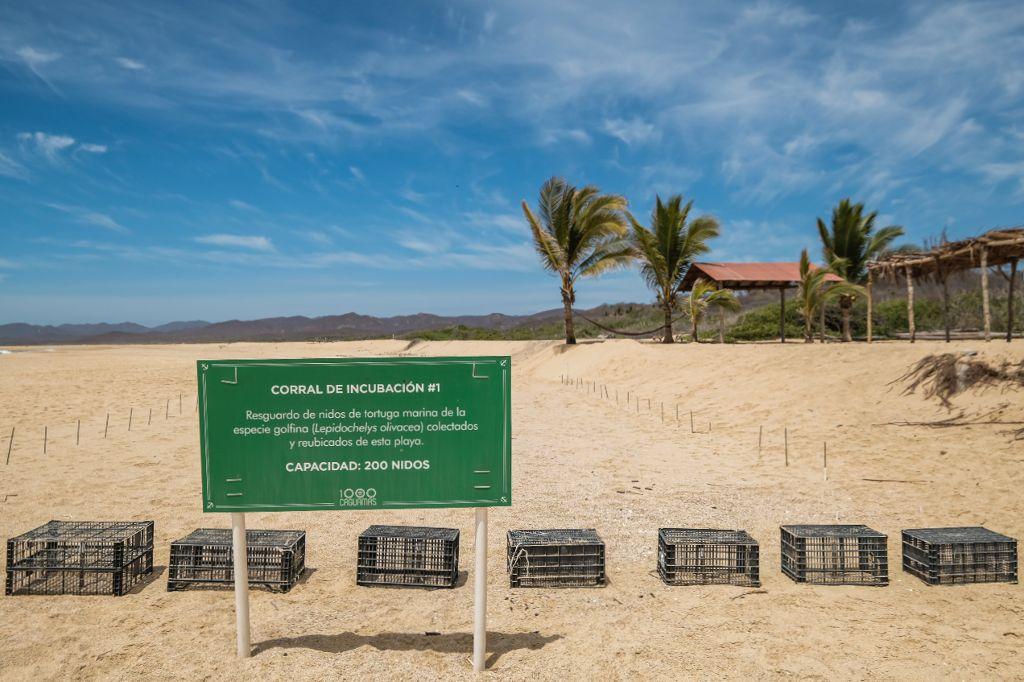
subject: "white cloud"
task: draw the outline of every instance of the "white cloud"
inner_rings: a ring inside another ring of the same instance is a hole
[[[469,103],[479,107],[482,107],[486,105],[488,101],[484,96],[473,90],[467,89],[460,89],[455,92],[457,97]]]
[[[603,129],[610,135],[619,139],[629,145],[646,143],[660,138],[660,133],[654,125],[638,118],[627,119],[616,118],[604,120]]]
[[[240,210],[258,212],[259,210],[254,206],[246,202],[237,199],[233,199],[228,202],[230,206]]]
[[[348,167],[351,174],[354,178],[360,182],[365,182],[366,178],[362,170],[356,166],[353,165]]]
[[[0,268],[16,268],[17,264],[13,261],[9,259],[0,257]]]
[[[0,151],[0,176],[23,180],[28,178],[28,172],[23,166]]]
[[[567,140],[589,145],[591,141],[591,137],[585,130],[578,128],[552,128],[541,132],[540,136],[540,140],[543,145],[552,145]]]
[[[24,132],[17,135],[18,139],[25,144],[30,146],[51,161],[57,161],[60,152],[75,144],[75,138],[65,135],[53,135],[41,132]]]
[[[130,233],[129,229],[121,224],[109,215],[86,208],[55,203],[46,204],[51,208],[72,215],[78,223],[96,226],[114,232],[125,234]]]
[[[129,70],[143,70],[146,68],[145,64],[137,60],[125,57],[115,57],[115,62],[122,67]]]
[[[106,145],[90,143],[83,143],[77,148],[81,151],[96,154],[103,154],[107,152],[108,148]]]
[[[235,247],[259,251],[268,252],[274,249],[272,242],[267,238],[262,236],[238,235],[221,233],[219,234],[212,234],[196,237],[195,241],[203,244],[224,247]]]
[[[510,213],[489,213],[478,211],[464,213],[469,224],[475,227],[487,229],[496,228],[513,232],[523,232],[527,229],[525,219],[522,214]]]
[[[59,59],[61,55],[58,53],[38,50],[30,46],[26,46],[18,49],[15,53],[33,70],[39,67],[50,63]]]

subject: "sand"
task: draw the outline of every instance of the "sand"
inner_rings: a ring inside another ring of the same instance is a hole
[[[473,565],[472,511],[359,511],[248,515],[250,527],[302,528],[308,532],[308,578],[286,595],[252,591],[253,658],[235,660],[233,596],[230,591],[165,592],[169,542],[200,526],[229,526],[228,516],[201,513],[194,361],[199,358],[500,354],[513,355],[514,506],[492,510],[489,549],[489,677],[499,679],[725,677],[901,678],[1024,678],[1024,587],[1004,584],[932,587],[901,571],[899,531],[909,527],[981,524],[1015,537],[1024,537],[1024,447],[997,425],[944,429],[883,425],[887,422],[933,420],[949,414],[936,404],[887,385],[927,353],[974,348],[991,360],[1024,356],[1020,342],[821,345],[662,346],[618,340],[567,348],[551,342],[472,342],[422,343],[383,342],[36,348],[0,357],[0,458],[5,456],[10,426],[18,427],[9,466],[0,461],[0,536],[10,537],[53,519],[153,519],[156,523],[156,577],[126,597],[0,597],[0,677],[6,680],[69,678],[262,679],[364,678],[425,679],[471,678],[472,580],[448,591],[365,589],[354,584],[356,536],[372,522],[453,526],[462,530],[462,571]],[[780,523],[864,523],[889,535],[891,585],[887,588],[798,586],[778,571]],[[503,556],[507,528],[596,527],[607,543],[609,585],[602,589],[508,589]],[[655,574],[658,526],[744,528],[762,543],[762,590],[721,586],[666,587]],[[954,409],[976,413],[1005,406],[1004,419],[1024,420],[1022,395],[991,391],[958,396]],[[561,383],[563,373],[607,384],[610,398]],[[829,481],[823,481],[821,450],[829,442]],[[624,405],[626,392],[641,395],[641,411]],[[784,465],[783,428],[789,432],[790,466]],[[49,426],[47,454],[42,454],[43,426]],[[102,439],[106,412],[110,412],[110,435]],[[81,419],[81,445],[75,446],[76,419]]]

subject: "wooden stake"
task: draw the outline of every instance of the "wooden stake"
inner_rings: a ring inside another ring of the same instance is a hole
[[[661,420],[663,424],[664,422],[664,404],[665,403],[661,402]]]
[[[105,428],[104,433],[104,439],[108,438],[107,437],[108,430],[109,424],[109,411],[106,416]]]
[[[691,433],[694,433],[694,423],[693,412],[691,409],[690,414],[690,421]]]
[[[13,442],[15,431],[15,427],[12,426],[11,433],[9,441],[8,454],[7,452],[6,464],[9,465],[9,463],[13,446]]]
[[[47,451],[48,433],[48,427],[44,425],[44,435],[43,454],[45,455]]]
[[[758,457],[760,458],[762,450],[763,434],[763,425],[759,426],[758,449]]]
[[[913,278],[911,269],[907,266],[906,271],[907,297],[908,330],[911,344],[915,342],[916,333],[914,315],[914,289]]]
[[[788,467],[788,427],[784,429],[784,436],[785,458],[785,466]]]
[[[130,408],[130,413],[128,423],[128,430],[130,433],[131,429],[133,412],[133,408]]]
[[[151,425],[152,415],[152,408],[149,408],[148,419],[147,425]]]
[[[866,288],[867,316],[867,343],[873,343],[873,299],[872,294],[873,274],[871,270],[868,270]],[[821,305],[825,305],[823,301]]]
[[[166,402],[165,409],[165,420],[169,419],[169,398]]]
[[[678,424],[679,421],[679,406],[677,403],[675,406],[675,417]]]
[[[827,457],[827,442],[823,442],[823,480],[828,482]]]
[[[183,414],[182,413],[182,393],[179,393],[179,415]]]
[[[77,422],[76,435],[76,446],[79,445],[80,439],[80,424],[81,422],[79,418]]]

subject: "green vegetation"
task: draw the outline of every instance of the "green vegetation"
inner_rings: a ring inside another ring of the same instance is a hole
[[[627,203],[622,196],[601,194],[595,186],[589,186],[579,189],[566,183],[563,179],[552,177],[541,186],[537,217],[523,200],[522,209],[531,229],[535,248],[544,267],[560,277],[564,317],[565,340],[568,345],[576,343],[572,307],[575,303],[575,284],[579,278],[597,276],[609,270],[626,265],[633,259],[633,249],[626,237],[627,231],[625,214]]]
[[[887,249],[893,240],[903,235],[903,229],[898,226],[888,226],[874,232],[874,223],[877,217],[877,211],[864,215],[864,207],[862,203],[852,204],[849,199],[842,199],[833,211],[830,228],[819,217],[817,224],[826,263],[835,272],[852,284],[865,284],[867,277],[867,264]],[[854,294],[846,293],[840,296],[843,336],[843,341],[852,341],[851,315]]]
[[[681,195],[673,195],[664,204],[658,195],[650,220],[650,229],[639,224],[632,215],[628,216],[633,228],[633,243],[636,256],[641,264],[641,274],[650,289],[655,291],[658,304],[663,309],[664,319],[663,343],[673,343],[672,318],[678,307],[678,297],[683,280],[691,263],[700,255],[709,251],[707,241],[719,235],[719,223],[711,216],[701,216],[687,222],[693,203],[692,199],[683,207]],[[702,294],[695,299],[691,294],[691,317],[693,321],[693,336],[696,341],[696,321],[700,311],[709,305],[727,305],[727,297]]]
[[[737,311],[742,307],[732,291],[717,288],[712,284],[702,279],[696,279],[688,298],[688,310],[691,323],[691,338],[693,342],[699,342],[698,329],[698,324],[705,311],[709,308],[716,307],[722,310]]]

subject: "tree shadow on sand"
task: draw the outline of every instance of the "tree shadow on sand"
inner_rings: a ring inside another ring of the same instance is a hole
[[[255,644],[254,655],[273,648],[305,648],[330,653],[341,653],[367,645],[382,651],[432,651],[440,653],[471,653],[473,646],[473,638],[471,633],[424,634],[418,633],[382,633],[371,635],[362,635],[350,632],[334,634],[316,634],[273,639]],[[491,668],[503,654],[518,650],[539,650],[549,643],[562,639],[561,635],[542,636],[539,632],[521,633],[488,632],[487,641],[488,657],[484,665]]]

